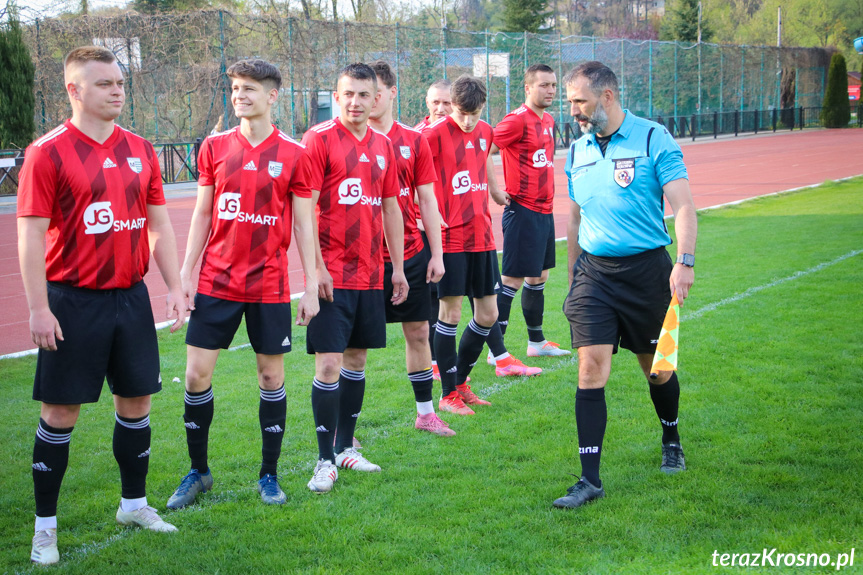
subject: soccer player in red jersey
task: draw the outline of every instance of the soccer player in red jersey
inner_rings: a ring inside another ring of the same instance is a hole
[[[41,415],[35,438],[32,468],[37,515],[30,560],[47,565],[58,561],[56,509],[60,488],[68,464],[70,438],[82,404],[97,402],[106,376],[115,406],[113,450],[120,469],[122,496],[116,522],[162,532],[176,531],[175,527],[163,521],[147,503],[146,488],[151,436],[149,421],[151,395],[162,389],[155,324],[144,279],[151,251],[168,288],[167,313],[175,319],[170,331],[181,328],[185,318],[175,239],[165,204],[158,159],[151,143],[115,125],[125,100],[123,74],[111,50],[91,46],[73,49],[64,60],[65,85],[72,107],[71,119],[30,144],[21,172],[18,201],[19,260],[29,307],[31,339],[39,347],[33,397],[41,403]]]
[[[544,288],[550,268],[555,267],[555,241],[553,211],[554,187],[554,119],[545,110],[553,104],[557,86],[556,76],[548,65],[536,64],[528,68],[524,76],[525,104],[506,116],[495,128],[492,153],[501,150],[506,193],[510,200],[503,213],[502,224],[504,239],[502,266],[502,286],[497,297],[500,328],[505,335],[513,299],[519,288],[524,285],[521,304],[529,339],[527,353],[529,357],[570,355],[570,351],[562,349],[557,343],[546,340],[542,328],[544,305]]]
[[[383,240],[385,234],[392,266],[393,306],[406,301],[409,291],[403,268],[404,240],[404,222],[398,200],[399,184],[392,143],[385,135],[368,126],[370,112],[379,97],[375,72],[366,64],[354,63],[340,72],[334,97],[340,108],[339,118],[314,126],[302,138],[310,157],[310,186],[320,211],[317,226],[318,249],[316,254],[319,282],[320,314],[310,322],[307,332],[307,352],[315,354],[315,374],[311,398],[320,456],[308,486],[312,492],[329,492],[337,478],[337,467],[370,472],[380,471],[380,467],[370,462],[353,448],[353,435],[364,397],[367,349],[386,347],[386,329],[384,305],[384,265]]]
[[[447,272],[439,283],[440,312],[434,342],[443,390],[439,409],[459,414],[474,414],[466,404],[490,405],[473,394],[466,380],[497,318],[495,287],[499,276],[488,202],[489,192],[498,203],[504,200],[497,189],[489,153],[493,138],[492,128],[480,118],[486,99],[485,87],[480,81],[465,75],[452,84],[452,114],[432,124],[423,134],[430,145],[438,178],[435,184],[435,191],[447,227],[443,231],[444,264]],[[474,317],[463,333],[456,355],[455,337],[464,295],[474,300]]]
[[[184,421],[191,468],[167,503],[167,507],[175,510],[193,503],[198,493],[211,489],[214,480],[208,463],[208,437],[214,411],[212,379],[220,349],[228,349],[244,315],[249,339],[256,354],[260,398],[259,417],[263,456],[257,486],[264,504],[283,504],[287,499],[277,480],[277,466],[285,428],[286,408],[284,353],[291,351],[291,311],[287,255],[293,226],[306,279],[305,292],[298,302],[296,325],[305,325],[319,311],[314,254],[311,191],[308,184],[308,160],[303,146],[272,126],[271,110],[278,97],[282,79],[278,68],[263,60],[243,60],[226,70],[232,81],[232,104],[240,126],[208,137],[201,145],[198,163],[199,172],[197,201],[192,218],[181,278],[192,311],[186,338],[187,350]],[[193,275],[200,258],[202,262],[196,292]]]
[[[424,119],[415,126],[415,129],[421,132],[431,124],[441,119],[450,115],[452,111],[451,86],[451,82],[445,79],[441,79],[431,84],[427,92],[426,103],[429,113]]]
[[[414,390],[417,412],[415,428],[443,436],[456,435],[435,413],[432,398],[433,377],[428,322],[431,306],[430,282],[438,282],[444,273],[439,214],[433,184],[436,178],[431,153],[420,132],[394,120],[392,107],[396,96],[396,77],[388,63],[378,60],[370,66],[376,73],[380,96],[371,113],[368,125],[387,136],[393,144],[398,172],[400,190],[398,199],[404,220],[404,268],[409,287],[409,298],[397,307],[386,301],[387,323],[401,322],[406,346],[406,364],[409,380]],[[385,299],[392,294],[392,265],[385,245]],[[423,223],[427,225],[430,250],[425,250],[417,222],[417,204],[414,200],[415,193]]]

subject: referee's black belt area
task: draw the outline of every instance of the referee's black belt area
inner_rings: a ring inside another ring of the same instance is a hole
[[[584,251],[582,252],[587,259],[601,265],[610,266],[618,265],[622,266],[634,263],[641,260],[653,258],[667,249],[664,245],[663,246],[628,256],[606,257],[608,256],[597,256]]]

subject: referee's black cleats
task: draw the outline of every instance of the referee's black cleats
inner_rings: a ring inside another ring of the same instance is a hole
[[[605,493],[602,487],[597,488],[589,482],[582,476],[578,482],[567,490],[567,495],[558,499],[553,502],[553,507],[572,509],[580,507],[593,500],[604,497]]]
[[[682,448],[679,443],[662,444],[662,460],[660,470],[667,474],[675,474],[686,469],[684,454]]]

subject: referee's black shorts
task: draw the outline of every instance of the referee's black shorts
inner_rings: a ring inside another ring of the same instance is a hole
[[[553,214],[543,214],[522,206],[514,200],[504,209],[501,221],[503,236],[502,275],[509,277],[539,277],[544,271],[555,267],[555,235]]]
[[[429,255],[426,251],[422,250],[404,262],[404,271],[408,284],[409,289],[407,299],[399,305],[393,305],[391,299],[393,292],[392,278],[393,268],[392,263],[385,262],[384,288],[384,300],[387,323],[422,322],[429,320],[431,312],[431,294],[430,285],[426,280],[429,259]]]
[[[50,310],[58,320],[64,339],[57,342],[57,351],[39,350],[33,392],[33,400],[54,404],[80,404],[97,402],[106,379],[112,394],[126,398],[151,395],[161,390],[161,381],[157,339],[153,314],[146,284],[141,281],[127,289],[91,290],[49,281],[47,289]]]
[[[671,297],[669,279],[673,264],[666,249],[662,247],[631,256],[623,257],[597,257],[583,251],[573,267],[573,282],[562,309],[570,323],[573,348],[593,345],[612,344],[616,353],[619,346],[638,354],[653,354]]]

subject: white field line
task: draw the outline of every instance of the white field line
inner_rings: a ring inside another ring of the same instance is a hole
[[[696,319],[724,305],[742,300],[761,291],[814,273],[845,260],[863,253],[863,250],[854,250],[827,262],[823,262],[807,270],[796,272],[789,276],[775,280],[766,284],[750,288],[745,291],[735,295],[707,305],[689,314],[682,314],[681,321],[686,320]]]

